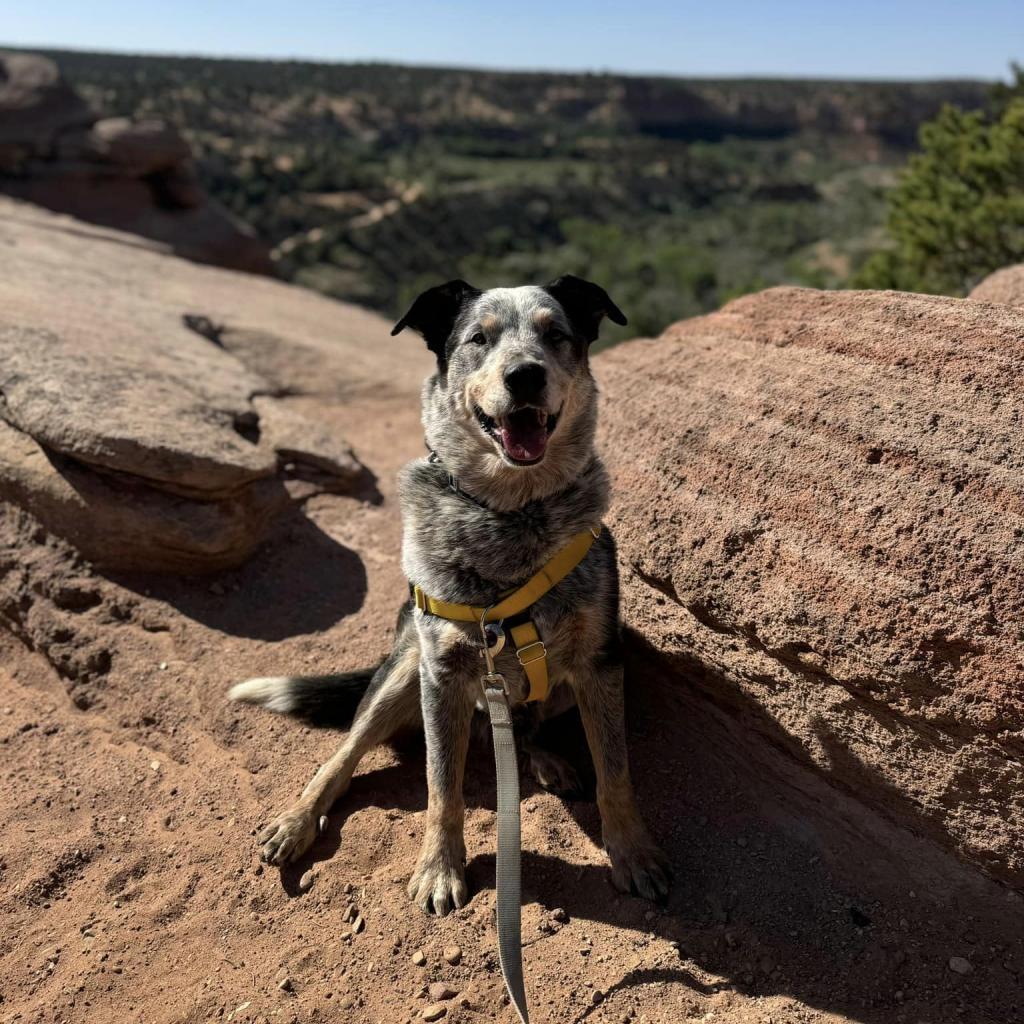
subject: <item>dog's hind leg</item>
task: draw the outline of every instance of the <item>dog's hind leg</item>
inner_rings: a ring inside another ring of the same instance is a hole
[[[601,817],[604,842],[611,861],[613,884],[623,892],[634,890],[647,899],[655,900],[667,896],[671,872],[668,860],[650,837],[640,815],[630,777],[626,748],[623,697],[623,666],[617,659],[611,662],[586,664],[577,669],[573,683],[597,778],[597,801]]]
[[[578,772],[570,762],[559,754],[549,750],[535,739],[523,738],[521,745],[522,751],[527,760],[533,778],[544,789],[560,797],[567,799],[579,797],[584,791]]]
[[[347,790],[359,761],[366,752],[400,732],[420,724],[421,716],[419,693],[419,653],[414,630],[408,628],[400,632],[393,652],[378,670],[357,711],[349,733],[338,751],[320,767],[295,804],[276,818],[259,833],[257,841],[262,846],[261,857],[269,863],[283,864],[296,859],[309,848],[316,836],[318,821]]]

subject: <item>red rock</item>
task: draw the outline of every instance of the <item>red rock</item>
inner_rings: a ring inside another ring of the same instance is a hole
[[[677,324],[657,340],[633,342],[602,353],[595,363],[603,394],[602,447],[613,473],[613,521],[624,566],[624,613],[673,667],[752,730],[889,817],[938,840],[1006,882],[1024,883],[1024,693],[1020,686],[1024,652],[1024,396],[1024,311],[963,300],[886,292],[832,292],[782,288],[739,299],[715,314]]]
[[[979,283],[969,294],[970,299],[1016,306],[1024,306],[1024,264],[1019,264],[995,271]]]
[[[56,64],[52,60],[35,54],[0,52],[0,171],[5,163],[43,154],[49,149],[57,133],[91,124],[96,118],[88,106],[63,79]]]
[[[338,431],[306,417],[273,396],[279,387],[245,365],[245,346],[236,354],[185,325],[182,318],[192,308],[206,309],[219,324],[254,323],[280,341],[297,366],[311,362],[358,386],[372,337],[387,337],[387,322],[270,279],[203,269],[147,248],[143,241],[118,236],[0,198],[0,245],[14,254],[0,280],[0,499],[23,509],[103,568],[200,573],[238,566],[252,554],[299,499],[325,491],[348,493],[366,482],[368,475]]]
[[[56,63],[38,55],[0,52],[0,192],[96,223],[157,240],[186,258],[261,274],[272,274],[269,247],[246,225],[204,194],[192,165],[190,147],[174,127],[158,119],[103,118],[86,104],[62,77]]]

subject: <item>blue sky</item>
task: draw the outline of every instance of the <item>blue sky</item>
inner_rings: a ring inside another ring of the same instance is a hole
[[[583,0],[496,2],[385,0],[369,3],[320,0],[232,3],[221,0],[178,0],[174,4],[114,3],[103,0],[50,0],[44,3],[6,3],[0,19],[0,44],[123,51],[386,61],[488,67],[610,70],[696,75],[768,75],[895,78],[950,77],[1004,77],[1011,58],[1024,62],[1024,0],[958,0],[860,0],[708,0],[704,2],[645,0],[614,4]]]

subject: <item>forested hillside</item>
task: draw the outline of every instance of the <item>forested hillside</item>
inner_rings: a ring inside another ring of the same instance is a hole
[[[480,284],[537,279],[569,270],[606,281],[632,320],[624,334],[653,333],[674,319],[715,307],[731,296],[779,282],[832,286],[846,284],[879,241],[884,215],[883,193],[915,144],[917,128],[948,102],[969,108],[984,105],[990,86],[979,82],[873,83],[802,81],[719,81],[574,74],[530,74],[388,66],[121,56],[52,52],[73,85],[107,113],[166,117],[185,133],[198,156],[205,188],[270,241],[281,276],[391,314],[426,282],[459,275]]]

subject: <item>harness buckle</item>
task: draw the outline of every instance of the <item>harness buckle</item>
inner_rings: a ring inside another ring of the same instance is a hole
[[[420,587],[416,586],[413,592],[414,593],[415,607],[419,610],[425,613],[428,611],[427,604],[427,598],[425,593]]]
[[[542,640],[538,640],[517,649],[516,654],[520,664],[524,667],[529,664],[546,658],[546,648]],[[528,658],[524,658],[524,652],[527,652],[534,648],[539,648],[539,651],[533,656]]]

